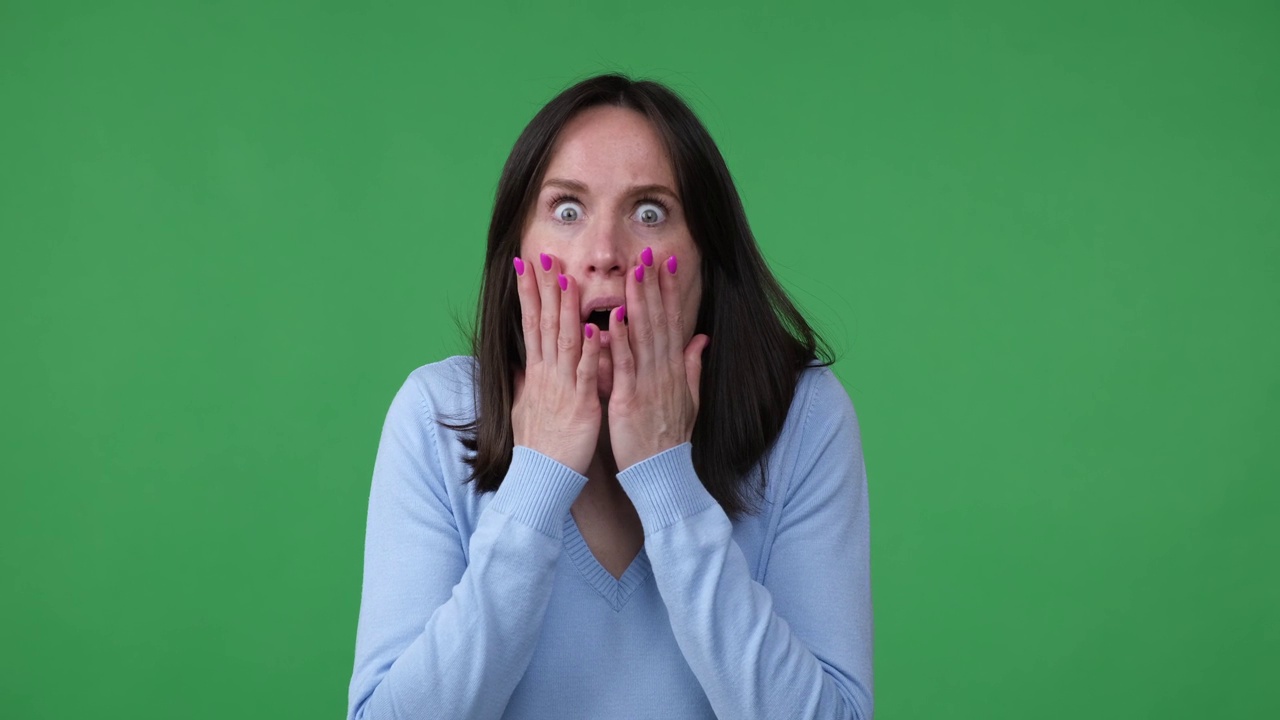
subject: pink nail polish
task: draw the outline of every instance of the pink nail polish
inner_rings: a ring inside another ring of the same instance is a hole
[[[516,272],[518,276],[523,276],[525,268],[523,260],[516,256],[513,260],[513,264]]]
[[[615,319],[620,322],[624,321],[626,316],[626,309],[625,304],[619,306],[615,311]]]
[[[552,266],[552,259],[548,255],[544,253],[540,253],[540,260],[542,267],[544,271],[549,271]]]
[[[641,258],[643,265],[651,267],[653,264],[653,253],[651,247],[646,247],[641,254]]]
[[[558,274],[557,280],[561,290],[563,291],[567,291],[568,282],[566,276],[563,274]]]
[[[644,278],[644,265],[637,265],[635,272],[635,277],[638,282],[642,282]]]
[[[593,337],[594,333],[593,328],[591,324],[586,324],[584,328],[585,336],[589,339]]]
[[[678,263],[675,255],[672,255],[667,262],[667,268],[671,274],[675,274],[677,270]]]

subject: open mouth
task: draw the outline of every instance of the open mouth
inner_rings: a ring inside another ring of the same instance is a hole
[[[593,295],[584,301],[584,311],[581,316],[583,323],[591,323],[601,330],[607,331],[611,321],[610,313],[615,312],[626,300],[620,295]],[[625,317],[622,322],[628,323]]]
[[[613,312],[612,308],[593,310],[588,316],[587,322],[595,324],[597,328],[607,330],[610,322],[610,313]]]

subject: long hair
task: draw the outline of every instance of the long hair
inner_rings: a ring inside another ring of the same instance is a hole
[[[511,462],[514,442],[511,420],[515,371],[523,367],[524,348],[518,292],[511,266],[519,251],[524,220],[545,173],[555,141],[566,123],[585,108],[608,105],[636,110],[654,124],[672,160],[687,225],[700,254],[703,290],[695,330],[712,338],[703,356],[699,408],[691,441],[694,471],[730,518],[755,511],[765,485],[765,455],[782,430],[802,369],[815,362],[824,367],[835,362],[829,348],[809,325],[767,267],[751,231],[729,171],[713,139],[689,107],[672,90],[654,81],[636,81],[619,74],[604,74],[579,82],[556,96],[535,115],[516,141],[499,178],[490,226],[475,328],[469,339],[476,362],[475,417],[468,422],[440,425],[462,433],[461,442],[472,453],[467,459],[476,493],[497,491]],[[759,485],[750,481],[750,470],[759,467]]]

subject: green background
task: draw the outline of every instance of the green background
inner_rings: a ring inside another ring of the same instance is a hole
[[[619,70],[666,81],[689,99],[722,147],[769,263],[841,354],[837,368],[860,417],[872,503],[878,718],[1277,717],[1280,382],[1280,10],[1274,2],[978,2],[793,4],[585,3],[58,3],[0,1],[0,219],[4,381],[0,518],[0,715],[18,718],[342,717],[352,668],[370,475],[383,418],[395,390],[414,367],[467,350],[453,323],[472,314],[495,180],[518,131],[555,92],[596,71]]]

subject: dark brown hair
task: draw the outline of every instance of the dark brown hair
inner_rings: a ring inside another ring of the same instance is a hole
[[[768,269],[751,232],[734,183],[717,146],[690,108],[672,91],[656,81],[634,81],[616,73],[589,78],[560,93],[537,113],[516,141],[499,178],[490,226],[476,324],[470,340],[479,371],[474,383],[476,418],[460,425],[439,421],[445,427],[466,432],[461,442],[473,454],[466,458],[477,493],[496,491],[508,470],[514,448],[511,421],[515,371],[524,366],[520,305],[511,261],[519,252],[524,221],[561,130],[577,113],[594,106],[609,105],[637,110],[655,126],[671,158],[688,228],[700,254],[703,292],[694,333],[707,333],[711,340],[703,356],[699,411],[691,441],[694,467],[703,484],[731,518],[755,510],[766,480],[764,456],[782,430],[802,370],[812,362],[825,367],[835,362],[827,345],[812,329]],[[759,466],[760,485],[751,485],[749,472]]]

